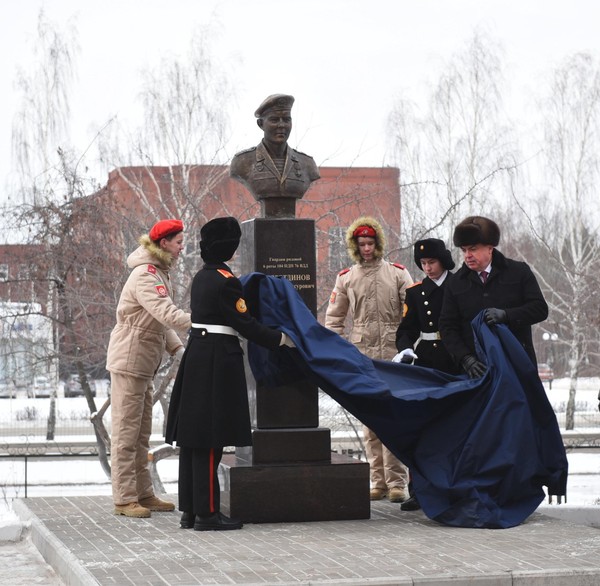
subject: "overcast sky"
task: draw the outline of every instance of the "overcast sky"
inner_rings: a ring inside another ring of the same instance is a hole
[[[138,92],[141,68],[155,66],[164,55],[185,55],[193,31],[209,21],[215,23],[214,55],[236,85],[237,102],[232,109],[233,132],[227,155],[257,143],[261,136],[252,114],[259,103],[270,93],[292,93],[296,98],[291,144],[313,156],[319,165],[381,165],[390,162],[386,152],[386,119],[396,95],[403,91],[418,98],[443,67],[444,61],[462,48],[476,30],[482,30],[504,46],[507,79],[512,89],[508,106],[517,117],[529,108],[528,99],[554,66],[575,50],[600,54],[600,4],[595,0],[302,0],[284,0],[112,0],[24,0],[10,3],[10,14],[0,20],[0,73],[3,85],[0,113],[0,186],[10,170],[10,142],[15,103],[13,84],[17,67],[29,67],[39,9],[44,6],[48,20],[64,24],[71,17],[79,32],[78,80],[72,100],[73,116],[72,137],[82,151],[97,131],[113,114],[125,119],[139,109]]]

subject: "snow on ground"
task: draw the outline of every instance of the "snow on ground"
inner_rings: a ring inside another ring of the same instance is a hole
[[[26,461],[24,457],[0,458],[0,542],[20,524],[11,509],[11,503],[14,498],[46,496],[109,495],[111,491],[110,483],[102,469],[97,457],[39,458],[30,455]],[[571,505],[600,505],[600,447],[568,452],[569,476],[567,502]],[[577,396],[577,411],[589,414],[584,431],[600,431],[600,415],[598,411],[598,391],[600,387],[600,378],[579,380]],[[158,462],[158,469],[167,493],[177,494],[178,461],[175,457]],[[551,390],[545,382],[546,391],[553,408],[558,412],[559,418],[568,397],[568,385],[565,379],[554,380]],[[4,422],[9,402],[2,400],[0,404],[0,422]],[[322,403],[323,411],[331,407],[331,399],[323,398]],[[0,432],[0,443],[9,443],[17,438],[2,437]],[[27,475],[27,495],[24,487],[25,475]],[[594,422],[591,427],[587,427],[590,421]],[[69,437],[62,436],[61,442]],[[73,410],[79,411],[78,404]],[[5,426],[0,423],[0,430]]]

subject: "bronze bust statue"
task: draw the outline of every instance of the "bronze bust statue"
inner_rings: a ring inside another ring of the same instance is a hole
[[[295,201],[302,198],[312,182],[320,178],[317,166],[313,158],[290,147],[287,143],[292,127],[291,109],[294,102],[294,96],[282,94],[275,94],[267,97],[255,112],[257,123],[264,133],[263,139],[259,145],[239,152],[233,157],[230,167],[230,176],[244,185],[260,203],[264,217],[295,217]]]

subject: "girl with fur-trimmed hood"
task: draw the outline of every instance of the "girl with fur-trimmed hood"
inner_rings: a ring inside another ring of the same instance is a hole
[[[149,232],[140,238],[140,245],[126,260],[132,270],[121,293],[117,308],[117,322],[111,334],[107,354],[107,368],[111,375],[111,474],[115,514],[131,517],[149,517],[152,511],[174,511],[174,504],[160,499],[154,495],[147,459],[152,422],[153,392],[153,378],[161,363],[165,350],[170,354],[183,353],[183,344],[175,330],[188,330],[191,326],[191,315],[175,307],[169,271],[183,249],[183,223],[179,220],[162,220],[155,224]]]
[[[356,262],[352,267],[341,271],[337,276],[326,313],[325,326],[345,337],[370,358],[392,360],[396,353],[395,338],[397,329],[401,320],[406,291],[413,281],[407,269],[401,265],[384,261],[385,243],[385,233],[380,223],[372,217],[364,216],[355,220],[346,231],[346,243],[349,255]],[[403,465],[381,443],[372,431],[364,427],[366,453],[371,467],[371,500],[378,500],[387,495],[393,502],[401,502],[406,499],[405,487],[407,482],[407,472]],[[345,332],[345,323],[348,315],[352,318],[349,331]]]

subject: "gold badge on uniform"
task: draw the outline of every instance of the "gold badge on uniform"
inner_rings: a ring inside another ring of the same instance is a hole
[[[245,313],[247,310],[246,302],[243,298],[239,298],[237,302],[236,303],[236,310],[241,313]]]

